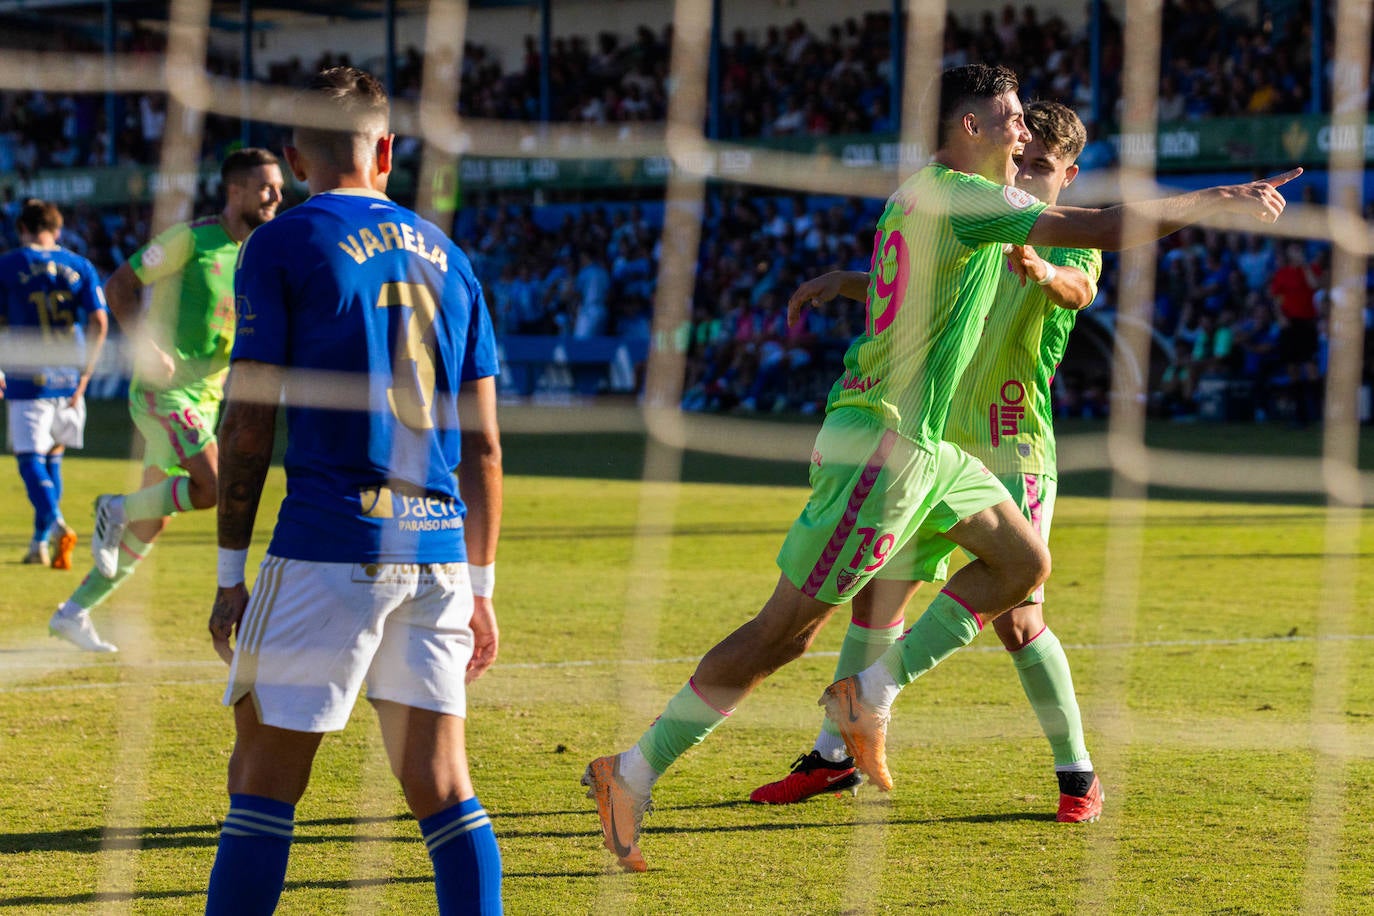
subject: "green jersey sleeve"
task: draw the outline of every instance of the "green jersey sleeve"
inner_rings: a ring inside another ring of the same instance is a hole
[[[959,172],[959,179],[951,195],[951,228],[959,241],[970,247],[993,243],[1024,244],[1032,227],[1047,205],[1025,191],[1015,187],[998,185],[980,176]]]
[[[194,255],[195,245],[192,231],[188,223],[179,223],[164,231],[137,251],[129,260],[132,269],[142,284],[149,285],[182,271]]]

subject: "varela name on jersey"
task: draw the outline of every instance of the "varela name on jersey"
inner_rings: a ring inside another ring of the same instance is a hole
[[[362,227],[337,244],[360,266],[377,254],[400,249],[413,253],[435,265],[442,271],[448,272],[448,255],[440,243],[428,248],[424,236],[408,223],[377,222],[375,234],[370,228]]]

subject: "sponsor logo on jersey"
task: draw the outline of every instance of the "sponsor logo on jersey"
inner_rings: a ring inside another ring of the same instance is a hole
[[[836,587],[838,595],[843,595],[857,584],[859,580],[859,574],[848,571],[842,571],[837,574],[836,581]]]
[[[145,247],[141,259],[142,265],[147,268],[155,268],[159,266],[163,263],[165,257],[165,253],[161,245],[154,243]]]
[[[1026,209],[1037,202],[1037,198],[1022,189],[1011,186],[1007,186],[1003,188],[1003,196],[1007,203],[1015,209],[1020,210]]]
[[[420,496],[397,493],[387,486],[359,488],[360,513],[366,518],[395,520],[398,530],[405,532],[421,532],[459,529],[463,527],[461,504],[455,499],[437,496]]]

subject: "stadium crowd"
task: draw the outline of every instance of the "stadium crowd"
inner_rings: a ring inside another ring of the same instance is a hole
[[[722,44],[719,134],[725,139],[879,133],[896,129],[888,98],[892,71],[889,13],[872,12],[814,31],[800,20],[755,35],[736,28]],[[1162,121],[1304,111],[1311,91],[1311,21],[1284,4],[1218,8],[1214,0],[1170,0],[1163,7],[1163,34],[1170,36],[1161,64],[1159,116]],[[114,134],[108,129],[103,95],[32,92],[0,92],[0,170],[25,174],[38,169],[101,165],[109,161],[132,164],[155,162],[167,115],[164,96],[122,93],[116,100]],[[672,28],[667,24],[657,33],[646,24],[633,34],[561,35],[551,43],[549,116],[552,121],[597,124],[663,121],[666,113]],[[999,13],[947,14],[942,65],[948,67],[979,60],[1000,60],[1021,74],[1023,95],[1066,102],[1094,129],[1088,29],[1070,27],[1058,13],[1008,4]],[[471,41],[464,46],[459,111],[470,117],[533,121],[540,117],[541,53],[535,38],[529,36],[520,61],[502,60],[494,49]],[[1118,123],[1121,115],[1122,25],[1104,4],[1101,93],[1106,119]],[[349,55],[327,52],[307,67],[297,58],[266,62],[259,76],[276,85],[303,85],[306,75],[348,60]],[[205,162],[218,162],[239,137],[232,118],[207,117]],[[396,96],[417,99],[424,61],[413,46],[399,55]],[[164,37],[135,23],[125,30],[119,49],[134,54],[161,51]],[[241,67],[234,53],[211,50],[206,63],[211,74],[235,76]],[[47,36],[64,50],[96,50],[77,32]]]
[[[868,269],[870,240],[882,201],[780,194],[722,185],[707,200],[689,325],[676,340],[689,353],[683,407],[711,411],[818,411],[840,368],[844,348],[863,327],[863,306],[842,300],[809,312],[795,327],[787,328],[785,299],[801,280],[830,268]],[[1310,419],[1318,411],[1319,386],[1302,384],[1305,373],[1319,379],[1325,372],[1327,307],[1332,297],[1329,247],[1318,243],[1283,246],[1267,236],[1190,229],[1161,243],[1156,280],[1151,410],[1158,417]],[[457,235],[483,283],[499,334],[648,338],[663,246],[661,202],[603,202],[541,207],[511,205],[474,208],[459,220]],[[83,206],[69,207],[62,241],[108,274],[149,236],[152,214],[147,207],[133,205],[105,210]],[[1100,416],[1108,411],[1106,362],[1079,359],[1071,347],[1072,368],[1055,380],[1061,415]],[[1318,349],[1309,368],[1286,365],[1279,345],[1286,311],[1317,316]],[[1117,270],[1110,257],[1091,316],[1111,315],[1116,303]],[[18,203],[10,193],[0,204],[0,250],[15,246]]]
[[[801,279],[834,266],[864,269],[880,201],[810,198],[726,186],[713,190],[706,214],[690,323],[679,338],[690,354],[684,407],[700,410],[817,410],[837,371],[846,341],[863,325],[860,307],[831,305],[790,330],[785,323],[785,297]],[[1156,363],[1152,408],[1160,416],[1313,414],[1311,386],[1289,384],[1296,367],[1281,364],[1274,282],[1281,282],[1320,311],[1330,295],[1326,251],[1310,245],[1297,260],[1263,237],[1190,232],[1161,245],[1155,321]],[[503,334],[648,336],[662,243],[662,203],[588,202],[557,207],[503,206],[480,209],[459,221],[459,240],[471,254]],[[869,13],[815,33],[799,20],[754,36],[736,30],[723,46],[720,133],[729,138],[883,132],[895,127],[887,107],[891,62],[887,13]],[[1173,36],[1161,72],[1160,119],[1300,111],[1307,105],[1310,24],[1301,18],[1219,11],[1211,0],[1171,0],[1163,9],[1165,33]],[[103,95],[0,92],[0,171],[23,175],[37,170],[103,164],[112,143],[118,164],[155,163],[168,116],[165,97],[130,94],[117,97],[117,129],[111,139]],[[592,124],[663,120],[672,27],[657,32],[644,25],[633,36],[559,37],[551,45],[552,120]],[[1090,120],[1088,37],[1058,16],[1008,4],[999,14],[947,17],[944,66],[988,58],[1006,61],[1022,74],[1025,96],[1061,98]],[[473,117],[531,120],[539,116],[540,54],[532,36],[518,66],[473,43],[466,46],[459,107]],[[99,210],[79,205],[68,212],[63,241],[108,275],[150,234],[151,213],[144,205]],[[1106,373],[1074,370],[1056,381],[1065,413],[1105,413]],[[1110,112],[1119,113],[1122,26],[1105,8],[1103,90]],[[307,68],[297,58],[270,64],[266,76],[274,84],[299,85],[320,68],[349,60],[328,52]],[[215,162],[239,140],[236,121],[208,116],[204,159]],[[397,96],[418,96],[424,59],[412,48],[399,60]],[[0,199],[0,249],[18,244],[13,227],[19,201],[8,186]],[[160,51],[161,36],[135,27],[124,40],[124,51]],[[1096,311],[1113,309],[1115,271],[1109,262]],[[220,54],[209,61],[211,72],[233,76],[238,61]]]

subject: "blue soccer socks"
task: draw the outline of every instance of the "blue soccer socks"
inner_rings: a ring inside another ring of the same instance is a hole
[[[419,825],[434,868],[436,895],[441,916],[460,914],[491,916],[502,913],[501,887],[502,867],[499,849],[490,819],[477,798],[473,797],[420,820]]]
[[[206,907],[206,916],[255,916],[272,913],[275,909],[283,887],[294,827],[294,806],[277,800],[246,794],[230,794],[230,809],[222,826],[217,854],[210,878]]]
[[[60,515],[54,483],[50,476],[45,456],[30,452],[16,455],[19,472],[24,484],[28,498],[34,509],[34,533],[33,538],[35,542],[45,541],[52,525]]]

